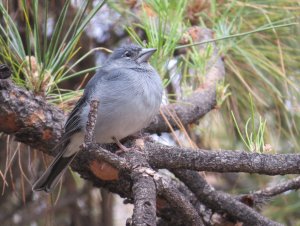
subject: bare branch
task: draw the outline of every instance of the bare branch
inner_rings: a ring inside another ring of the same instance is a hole
[[[45,152],[51,155],[57,154],[49,152],[58,142],[63,130],[63,125],[66,118],[62,111],[53,105],[47,103],[45,99],[42,97],[34,95],[33,93],[15,85],[9,80],[0,80],[0,131],[9,134],[14,134],[17,141],[22,142],[32,147]]]
[[[96,126],[97,114],[98,110],[99,102],[98,100],[91,100],[90,105],[90,110],[88,116],[88,120],[86,125],[86,129],[84,141],[85,145],[91,144],[93,142],[95,126]]]
[[[298,190],[300,187],[300,177],[295,177],[297,178],[294,178],[285,182],[280,183],[255,192],[254,194],[259,195],[271,197],[285,192],[291,190]]]
[[[101,161],[105,159],[105,161],[112,164],[119,172],[118,184],[103,181],[99,184],[99,180],[105,180],[96,172],[101,171],[105,171],[104,167],[99,163],[99,170],[95,170],[95,168],[86,169],[91,170],[93,175],[89,174],[84,174],[84,177],[100,185],[109,188],[114,184],[114,189],[122,189],[117,191],[120,195],[124,192],[130,193],[132,188],[132,194],[135,206],[132,222],[133,225],[138,225],[142,222],[146,222],[152,225],[155,213],[156,188],[158,195],[167,200],[171,206],[177,210],[186,221],[191,223],[191,225],[202,225],[200,217],[196,210],[185,196],[180,192],[172,184],[167,182],[169,180],[163,178],[161,175],[152,169],[150,167],[146,161],[145,154],[135,148],[128,152],[123,153],[121,158],[101,148],[97,145],[88,145],[89,151],[82,152],[72,165],[76,170],[82,166],[78,161],[82,161],[82,156],[86,155],[84,165],[93,165],[86,162],[95,161]],[[132,181],[128,181],[128,176],[126,176],[126,172],[130,174]],[[133,182],[133,188],[129,187],[125,184],[129,184]],[[97,153],[97,160],[95,160],[95,153]],[[126,197],[132,197],[128,193]],[[119,164],[116,160],[120,160]]]
[[[173,186],[170,186],[171,183],[169,182],[161,176],[160,175],[156,175],[154,176],[158,190],[158,194],[164,197],[174,209],[183,214],[184,220],[184,222],[188,222],[188,225],[195,226],[199,226],[203,225],[203,223],[201,219],[196,210],[187,198]]]
[[[295,174],[300,173],[299,163],[300,164],[300,154],[262,154],[237,151],[220,150],[220,151],[182,148],[147,142],[145,145],[145,149],[149,156],[149,162],[152,167],[172,169],[189,169],[199,171],[226,172],[242,172],[263,174],[270,175],[274,175]]]
[[[134,207],[132,219],[132,226],[140,226],[144,225],[151,226],[156,226],[156,186],[154,182],[153,178],[151,174],[155,170],[152,170],[146,160],[146,159],[142,153],[137,152],[133,154],[131,152],[126,158],[131,165],[131,177],[133,182],[132,191],[133,198],[134,202]]]
[[[282,225],[272,221],[264,217],[246,205],[238,201],[227,194],[222,192],[218,192],[213,189],[197,172],[188,170],[175,170],[175,175],[188,186],[191,190],[197,196],[199,200],[210,208],[216,211],[222,211],[229,214],[231,216],[244,223],[244,225],[253,226],[259,226],[263,225],[267,226],[271,226]]]
[[[133,183],[132,192],[134,199],[134,208],[133,212],[132,221],[134,226],[144,225],[155,226],[156,224],[156,189],[155,184],[152,177],[145,173],[140,169],[135,169],[131,174]]]
[[[291,190],[298,190],[300,187],[300,177],[296,177],[287,181],[259,190],[248,194],[236,195],[236,199],[245,204],[251,207],[254,207],[259,208],[267,203],[271,198],[275,196]]]

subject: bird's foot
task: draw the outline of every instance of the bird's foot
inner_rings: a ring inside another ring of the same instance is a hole
[[[113,137],[113,139],[117,145],[120,149],[121,150],[118,150],[114,153],[119,154],[130,151],[130,148],[125,147],[117,138]]]

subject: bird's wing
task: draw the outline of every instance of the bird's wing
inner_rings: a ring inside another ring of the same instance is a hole
[[[74,108],[71,112],[65,124],[65,131],[61,139],[61,143],[65,143],[64,147],[66,146],[70,137],[81,130],[82,130],[81,116],[80,116],[82,111],[89,102],[90,96],[98,90],[103,90],[101,89],[106,88],[102,85],[104,80],[113,80],[120,76],[120,73],[111,73],[106,71],[104,67],[99,70],[91,79],[86,86],[82,97],[79,99]]]
[[[62,142],[66,141],[67,140],[74,134],[78,132],[82,129],[82,123],[80,123],[82,110],[84,109],[84,108],[88,103],[89,96],[98,88],[97,84],[101,83],[102,78],[101,74],[102,75],[106,76],[107,72],[101,68],[91,79],[86,86],[83,94],[81,98],[80,98],[71,112],[65,124],[64,129],[65,127],[65,132],[62,137]]]
[[[84,94],[79,100],[72,111],[65,125],[65,132],[62,137],[58,143],[53,150],[58,149],[58,154],[47,169],[39,179],[35,183],[33,186],[33,190],[43,190],[49,193],[54,188],[63,173],[68,166],[77,154],[76,152],[70,155],[64,156],[68,150],[67,147],[70,142],[71,136],[81,130],[80,116],[81,110],[86,104],[85,98]]]
[[[53,148],[55,149],[59,149],[61,153],[62,155],[62,153],[65,148],[69,143],[71,136],[78,132],[82,129],[81,126],[82,125],[80,122],[80,115],[81,111],[84,107],[87,104],[85,95],[83,95],[78,101],[73,109],[70,114],[65,124],[64,128],[65,130],[57,145]]]
[[[82,110],[86,105],[87,104],[86,97],[84,94],[78,101],[73,109],[70,114],[65,124],[65,132],[62,138],[67,137],[69,137],[75,133],[81,130],[80,115]]]

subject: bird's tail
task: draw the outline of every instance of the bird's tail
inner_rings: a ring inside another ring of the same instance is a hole
[[[42,191],[51,192],[57,184],[62,175],[68,167],[76,155],[76,153],[70,156],[66,157],[63,156],[64,151],[57,156],[56,157],[51,164],[42,175],[34,184],[32,188],[32,190],[37,191]]]

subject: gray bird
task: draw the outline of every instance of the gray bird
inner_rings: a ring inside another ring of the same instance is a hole
[[[41,177],[37,180],[33,186],[33,190],[38,191],[42,190],[49,192],[53,190],[60,178],[80,149],[80,145],[84,142],[84,138],[90,105],[89,104],[91,100],[99,100],[99,106],[95,131],[95,141],[98,143],[116,143],[121,149],[127,150],[120,142],[120,140],[141,130],[149,124],[154,115],[158,113],[162,98],[162,93],[163,89],[161,80],[157,72],[148,62],[149,59],[156,50],[153,48],[145,49],[135,45],[128,45],[116,49],[110,56],[104,65],[93,77],[88,83],[83,94],[70,114],[65,125],[65,131],[59,143],[56,148],[60,148],[59,153]]]

